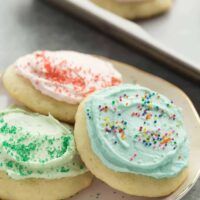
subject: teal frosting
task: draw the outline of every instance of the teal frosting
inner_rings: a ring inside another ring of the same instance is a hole
[[[173,102],[164,96],[156,92],[138,85],[124,84],[119,86],[108,88],[95,93],[88,98],[84,106],[87,122],[87,128],[93,151],[104,164],[106,166],[116,172],[125,172],[149,176],[156,178],[163,178],[176,176],[179,172],[187,166],[188,162],[188,141],[185,129],[184,129],[181,111]]]
[[[53,179],[76,176],[86,172],[87,170],[76,151],[74,139],[72,132],[74,131],[70,126],[62,124],[55,119],[51,115],[47,116],[29,112],[18,108],[10,108],[0,111],[0,169],[8,174],[11,178],[16,179],[36,178]]]

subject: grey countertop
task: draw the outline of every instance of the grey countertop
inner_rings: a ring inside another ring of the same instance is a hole
[[[141,69],[159,76],[178,86],[180,88],[190,97],[199,113],[200,113],[200,89],[199,85],[188,78],[182,76],[171,70],[165,65],[149,58],[136,50],[137,49],[130,48],[106,35],[76,18],[68,14],[64,13],[42,1],[36,0],[8,0],[4,1],[0,1],[0,69],[4,68],[15,61],[18,57],[38,49],[47,49],[51,50],[68,49],[79,51],[92,54],[96,54],[108,57],[136,66]],[[200,200],[200,179],[198,181],[191,191],[182,200]]]

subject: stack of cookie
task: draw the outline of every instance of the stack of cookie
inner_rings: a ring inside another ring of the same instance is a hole
[[[10,107],[0,112],[0,199],[26,200],[30,197],[34,200],[41,200],[46,199],[51,200],[67,198],[90,185],[93,175],[112,187],[128,194],[141,196],[154,197],[164,196],[170,194],[180,186],[187,176],[188,154],[188,141],[186,132],[184,128],[181,110],[170,100],[154,91],[137,85],[127,84],[122,84],[122,78],[120,74],[111,63],[89,55],[70,51],[59,51],[55,52],[45,51],[38,51],[22,57],[6,70],[3,76],[3,84],[12,97],[28,108],[25,109]],[[33,113],[27,109],[37,112]],[[74,132],[72,125],[74,123]]]

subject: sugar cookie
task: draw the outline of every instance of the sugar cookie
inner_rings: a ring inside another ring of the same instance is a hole
[[[92,0],[93,2],[102,7],[116,14],[126,18],[131,19],[146,18],[151,17],[158,14],[162,13],[166,11],[171,7],[172,1],[173,0]]]
[[[154,91],[137,85],[125,84],[119,86],[108,88],[94,93],[81,103],[77,111],[75,129],[74,131],[76,144],[81,157],[90,171],[97,177],[112,187],[129,194],[134,195],[150,197],[156,197],[168,195],[174,191],[180,186],[187,176],[188,154],[188,141],[186,132],[183,125],[183,121],[181,111],[174,103],[164,96]]]
[[[48,116],[28,112],[18,108],[9,108],[0,112],[0,199],[25,200],[29,199],[36,200],[42,200],[46,199],[51,200],[60,199],[64,199],[73,195],[83,189],[89,186],[92,180],[92,176],[81,160],[75,148],[74,137],[70,126],[62,124],[50,115]]]
[[[54,52],[48,51],[38,51],[20,58],[11,66],[6,70],[3,76],[3,82],[5,87],[12,97],[13,97],[34,111],[47,115],[49,113],[60,120],[73,123],[78,104],[89,94],[97,90],[100,90],[107,87],[120,84],[122,80],[121,75],[114,68],[111,63],[89,55],[70,51],[58,51]]]

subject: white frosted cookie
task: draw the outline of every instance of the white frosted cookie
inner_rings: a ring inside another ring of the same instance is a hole
[[[20,58],[11,66],[6,70],[3,76],[3,82],[5,87],[12,97],[13,97],[34,111],[47,115],[49,113],[60,120],[73,123],[76,111],[79,104],[87,95],[95,91],[121,83],[121,76],[114,68],[111,63],[102,60],[92,56],[76,52],[68,51],[58,51],[54,52],[48,51],[38,51]]]
[[[151,197],[158,197],[168,195],[177,189],[183,182],[187,176],[188,156],[188,142],[187,135],[184,129],[182,115],[180,109],[167,98],[154,91],[137,85],[125,84],[119,86],[108,88],[93,94],[86,98],[79,106],[76,117],[76,122],[74,131],[76,144],[81,157],[87,167],[95,176],[114,188],[126,193],[133,195]]]
[[[29,199],[34,200],[46,200],[65,199],[75,194],[85,188],[89,186],[92,180],[92,174],[87,169],[81,160],[76,150],[71,127],[67,125],[62,124],[50,115],[48,116],[28,112],[18,108],[10,108],[0,111],[0,199],[15,200],[25,200]]]
[[[153,16],[162,13],[166,11],[171,7],[172,1],[173,0],[90,0],[92,1],[98,5],[116,14],[129,19],[135,19],[152,17]]]

